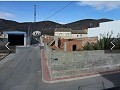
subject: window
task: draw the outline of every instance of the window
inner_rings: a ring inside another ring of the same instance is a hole
[[[62,33],[60,33],[59,36],[62,36]]]
[[[67,33],[66,36],[69,36],[69,33]]]
[[[78,34],[77,37],[79,36]]]

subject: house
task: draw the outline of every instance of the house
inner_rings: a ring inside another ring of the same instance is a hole
[[[84,45],[89,42],[90,43],[96,43],[98,41],[98,37],[87,37],[87,30],[72,30],[69,28],[57,28],[56,30],[55,28],[54,35],[55,36],[50,36],[46,35],[42,37],[42,40],[45,44],[46,42],[48,46],[54,50],[58,50],[71,51],[79,51],[83,50]]]
[[[54,36],[57,37],[66,39],[70,39],[81,38],[87,37],[87,29],[85,30],[72,30],[69,28],[56,28],[54,32]]]

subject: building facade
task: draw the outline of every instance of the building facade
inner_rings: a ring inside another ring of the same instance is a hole
[[[54,31],[54,36],[57,37],[66,39],[70,39],[81,38],[87,37],[87,30],[72,30],[69,28],[59,28]]]

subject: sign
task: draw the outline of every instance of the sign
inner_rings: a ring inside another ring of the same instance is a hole
[[[41,32],[39,31],[35,31],[31,34],[34,36],[40,36],[41,34]]]

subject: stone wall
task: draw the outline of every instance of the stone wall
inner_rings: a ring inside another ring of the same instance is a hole
[[[114,70],[120,68],[120,53],[111,53],[105,54],[103,50],[85,51],[81,51],[67,52],[62,51],[58,50],[54,50],[49,53],[50,54],[51,52],[51,55],[48,61],[49,61],[48,65],[51,70],[50,73],[51,71],[51,77],[52,79],[61,78],[72,76],[75,77],[73,76],[78,76],[86,74],[97,73],[105,71]]]

